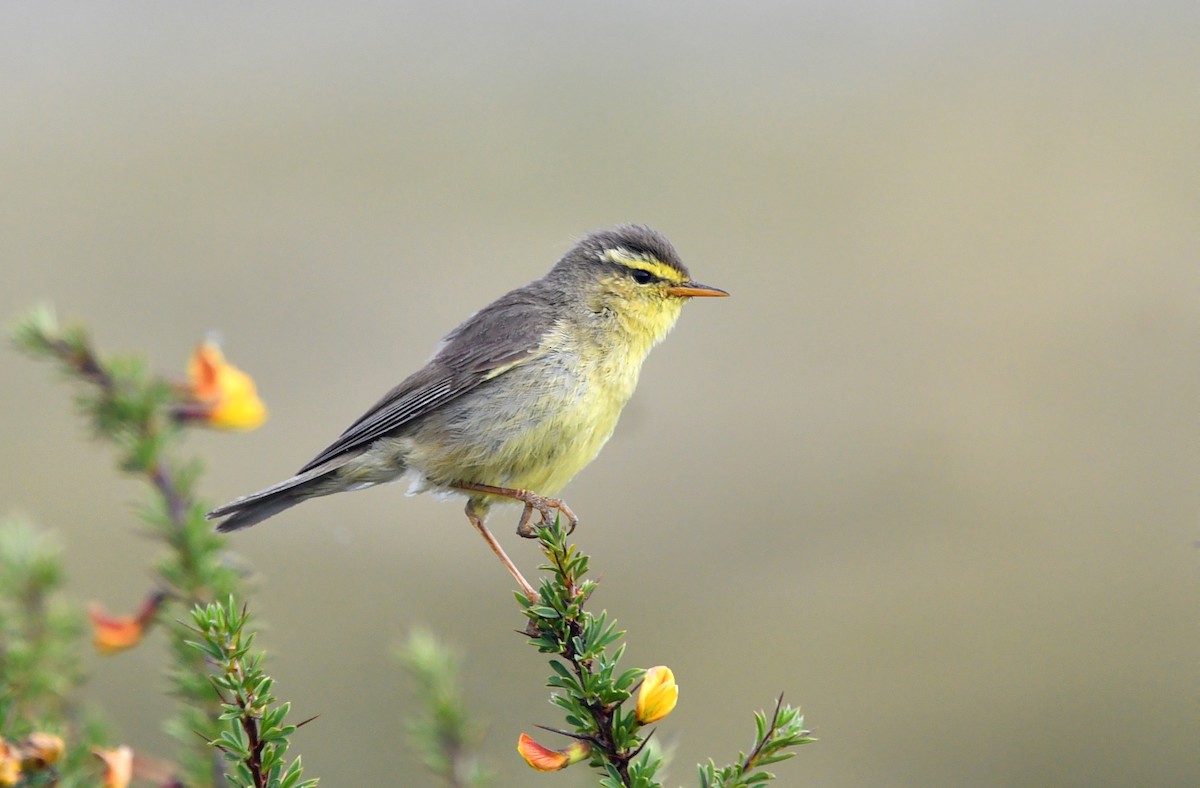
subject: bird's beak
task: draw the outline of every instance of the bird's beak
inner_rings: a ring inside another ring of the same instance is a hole
[[[729,293],[721,289],[694,282],[688,282],[683,284],[669,287],[665,290],[669,295],[680,297],[728,297]]]

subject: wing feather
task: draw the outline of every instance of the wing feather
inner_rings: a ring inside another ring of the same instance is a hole
[[[342,454],[365,448],[375,441],[472,390],[480,384],[540,355],[546,351],[544,340],[555,324],[553,306],[558,302],[551,293],[540,292],[540,281],[511,292],[474,315],[449,334],[432,360],[389,392],[346,430],[341,436],[297,472],[304,473]]]

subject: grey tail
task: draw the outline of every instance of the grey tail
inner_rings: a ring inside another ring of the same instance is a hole
[[[343,456],[259,491],[236,499],[207,513],[206,518],[211,520],[226,517],[215,528],[221,532],[229,532],[249,527],[269,518],[306,500],[340,491],[345,488],[331,482],[330,478],[350,458]]]
[[[292,490],[285,490],[251,501],[239,499],[207,514],[207,518],[212,519],[226,515],[230,515],[216,526],[218,532],[229,532],[249,527],[273,516],[299,503],[309,497]]]

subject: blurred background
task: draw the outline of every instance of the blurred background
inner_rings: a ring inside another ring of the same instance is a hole
[[[0,14],[0,313],[6,321],[41,299],[90,325],[102,350],[145,353],[160,370],[180,373],[196,340],[217,329],[230,360],[254,374],[273,417],[259,432],[197,435],[188,446],[206,460],[205,495],[215,504],[286,477],[427,356],[444,332],[499,294],[540,275],[584,232],[625,220],[649,223],[669,235],[699,280],[729,289],[733,299],[691,303],[671,338],[649,358],[637,394],[603,455],[564,492],[582,522],[575,536],[604,582],[594,600],[629,630],[628,665],[670,664],[682,685],[681,706],[658,733],[676,751],[671,783],[692,784],[697,760],[729,761],[752,740],[751,714],[784,690],[821,740],[777,768],[782,785],[1192,785],[1200,783],[1198,727],[1198,328],[1200,39],[1194,2],[917,2],[502,3],[8,4]],[[411,687],[390,654],[414,624],[427,625],[464,651],[468,701],[490,723],[485,752],[504,786],[593,783],[583,770],[536,778],[513,752],[518,733],[560,720],[546,701],[545,664],[521,639],[508,577],[454,505],[383,488],[313,502],[231,540],[254,570],[270,669],[298,718],[322,715],[293,742],[309,773],[331,786],[425,784],[402,740]],[[156,548],[137,535],[138,484],[114,480],[109,451],[89,443],[54,375],[5,348],[0,353],[0,510],[26,513],[63,537],[73,594],[127,612],[142,598]],[[158,636],[120,658],[89,657],[90,695],[125,741],[170,756]],[[536,550],[513,535],[507,508],[492,523],[520,566],[533,572]]]

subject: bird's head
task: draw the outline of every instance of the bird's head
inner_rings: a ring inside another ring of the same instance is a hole
[[[562,280],[569,297],[591,312],[609,316],[633,337],[651,345],[662,339],[676,322],[684,302],[692,297],[723,297],[729,294],[720,289],[695,282],[672,245],[663,235],[648,227],[640,225],[622,225],[615,228],[591,233],[567,253],[552,270],[550,276]]]

